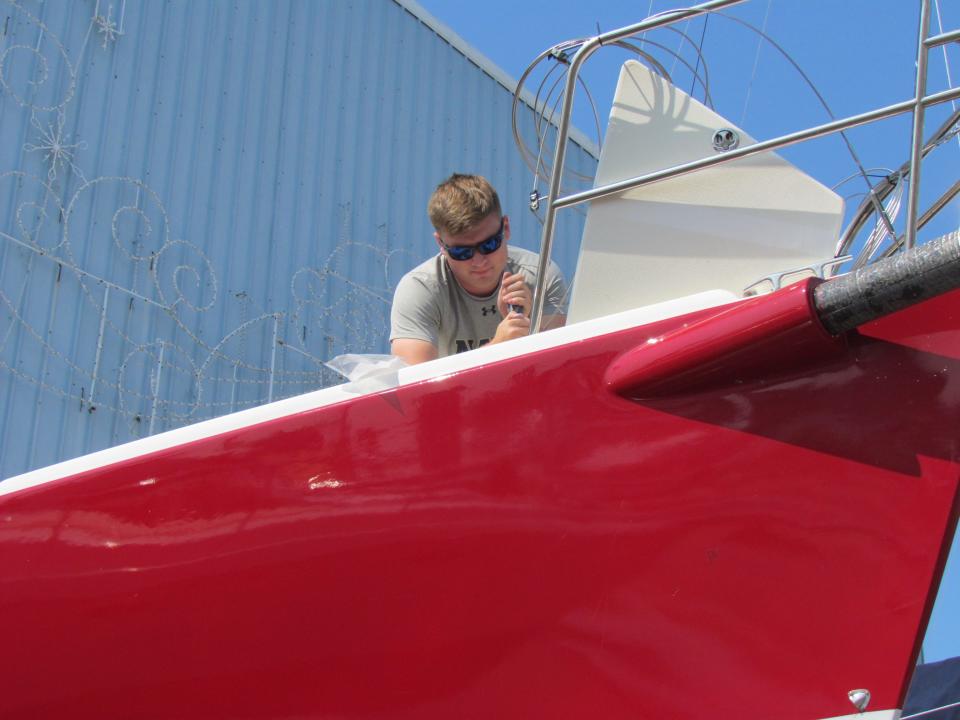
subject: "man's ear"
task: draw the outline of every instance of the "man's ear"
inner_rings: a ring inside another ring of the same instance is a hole
[[[510,237],[510,227],[509,216],[505,215],[502,216],[503,222],[503,236],[505,241],[509,241]]]
[[[442,241],[439,236],[438,232],[434,231],[433,235],[436,241],[441,252],[442,253],[444,249],[445,249]]]

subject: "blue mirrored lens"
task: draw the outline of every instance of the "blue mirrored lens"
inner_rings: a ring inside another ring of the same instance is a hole
[[[479,251],[483,255],[488,255],[498,250],[502,243],[503,239],[503,228],[504,222],[502,217],[500,223],[500,228],[497,233],[475,245],[471,246],[451,246],[443,244],[452,260],[463,261],[471,259],[475,252]]]
[[[467,260],[473,257],[474,251],[474,247],[452,246],[447,246],[447,250],[451,258],[460,261]]]
[[[501,245],[503,240],[502,231],[487,239],[473,246],[445,246],[450,257],[455,260],[462,261],[471,259],[477,250],[483,255],[487,255],[497,251]]]
[[[495,252],[500,246],[502,242],[502,231],[497,234],[489,238],[476,246],[480,253],[485,255]]]

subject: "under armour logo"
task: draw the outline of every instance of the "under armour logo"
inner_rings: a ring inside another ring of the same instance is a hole
[[[489,314],[493,314],[497,312],[497,304],[492,305],[487,307],[482,307],[481,310],[483,316],[487,316]]]

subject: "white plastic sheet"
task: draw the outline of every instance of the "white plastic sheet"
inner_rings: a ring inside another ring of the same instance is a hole
[[[407,363],[398,357],[392,355],[370,354],[342,354],[325,363],[325,365],[348,379],[349,385],[343,389],[360,393],[379,391],[395,387],[399,384],[398,372],[403,368],[408,367]]]

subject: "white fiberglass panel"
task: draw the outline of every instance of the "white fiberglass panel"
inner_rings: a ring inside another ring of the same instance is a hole
[[[739,295],[745,286],[768,274],[801,267],[831,258],[842,218],[843,199],[771,151],[592,202],[587,219],[570,306],[570,320],[578,321],[719,287]],[[714,134],[727,128],[736,134],[742,147],[757,141],[634,60],[623,65],[595,185],[612,183],[715,155]]]

